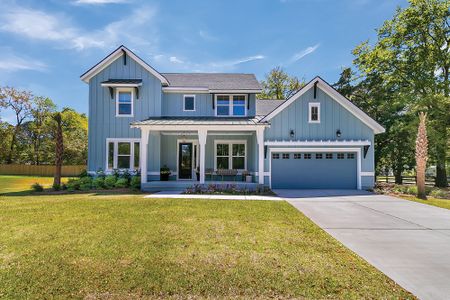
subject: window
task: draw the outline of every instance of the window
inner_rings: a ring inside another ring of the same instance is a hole
[[[133,98],[134,94],[132,89],[128,89],[118,88],[116,92],[116,116],[131,117],[133,116]]]
[[[318,159],[322,159],[323,157],[322,153],[316,153],[315,158]]]
[[[184,95],[183,100],[183,111],[195,111],[195,95]]]
[[[333,159],[333,154],[331,153],[326,153],[326,159]]]
[[[216,141],[216,148],[215,169],[227,169],[246,170],[246,145],[245,141]]]
[[[279,153],[273,153],[272,155],[272,159],[279,159],[280,157]]]
[[[311,159],[311,154],[309,153],[305,153],[304,155],[304,159]]]
[[[320,103],[309,103],[309,123],[320,123]]]
[[[139,142],[131,140],[121,139],[107,139],[107,165],[106,170],[120,169],[125,170],[135,170],[139,169]]]
[[[294,159],[301,159],[301,154],[299,153],[294,153]]]
[[[282,156],[283,159],[289,159],[290,158],[290,154],[288,153],[283,153]]]
[[[216,95],[216,116],[246,116],[247,111],[246,110],[246,101],[247,103],[246,95]]]
[[[337,155],[337,159],[344,159],[344,153],[338,153]]]
[[[246,112],[245,113],[246,105],[245,96],[243,95],[234,95],[233,98],[233,115],[236,116],[245,116]]]
[[[347,155],[347,159],[354,159],[355,158],[355,154],[353,153],[348,153]]]

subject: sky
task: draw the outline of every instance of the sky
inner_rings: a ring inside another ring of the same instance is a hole
[[[233,72],[254,73],[260,81],[274,67],[281,66],[290,74],[308,81],[318,74],[331,84],[338,80],[341,69],[352,65],[352,50],[364,40],[375,41],[377,29],[394,14],[396,7],[408,5],[405,0],[190,0],[140,1],[136,0],[0,0],[0,86],[10,86],[31,91],[35,95],[50,97],[60,107],[71,107],[88,114],[88,85],[82,82],[79,76],[123,43],[160,72]],[[12,112],[0,111],[1,119],[12,122]]]

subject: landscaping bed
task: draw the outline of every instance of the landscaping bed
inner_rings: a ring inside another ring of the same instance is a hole
[[[232,184],[212,184],[204,185],[197,184],[188,188],[182,193],[185,194],[214,195],[251,195],[272,196],[277,195],[267,187],[262,187],[258,185],[253,189],[242,187],[238,185]]]

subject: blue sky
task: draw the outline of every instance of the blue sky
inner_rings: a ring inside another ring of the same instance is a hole
[[[331,83],[337,80],[342,67],[351,65],[353,48],[362,41],[375,38],[375,29],[392,16],[397,6],[406,6],[406,0],[246,0],[201,1],[197,0],[153,1],[123,0],[24,0],[20,1],[2,0],[0,4],[0,86],[8,85],[30,90],[35,94],[51,97],[59,107],[68,106],[87,113],[88,86],[79,80],[79,76],[118,46],[124,44],[159,71],[164,72],[238,72],[253,73],[261,80],[272,67],[281,66],[289,73],[308,80],[318,74]],[[12,120],[9,112],[2,111],[0,116],[5,120]]]

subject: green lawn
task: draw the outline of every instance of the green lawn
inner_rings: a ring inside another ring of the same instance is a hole
[[[396,196],[404,199],[421,203],[439,207],[447,209],[450,209],[450,200],[448,199],[442,199],[430,197],[428,195],[427,200],[423,200],[418,198],[414,196],[403,195],[397,196],[399,195]]]
[[[31,185],[35,183],[39,183],[45,187],[51,187],[53,183],[53,177],[48,177],[26,176],[18,176],[0,175],[0,194],[6,193],[21,192],[26,192],[31,190]],[[67,180],[65,177],[63,181]]]
[[[414,298],[388,278],[337,242],[286,202],[146,199],[139,195],[110,195],[74,194],[45,196],[0,196],[0,298],[14,299],[75,298],[106,298],[110,299],[137,298],[260,298],[381,299]]]

